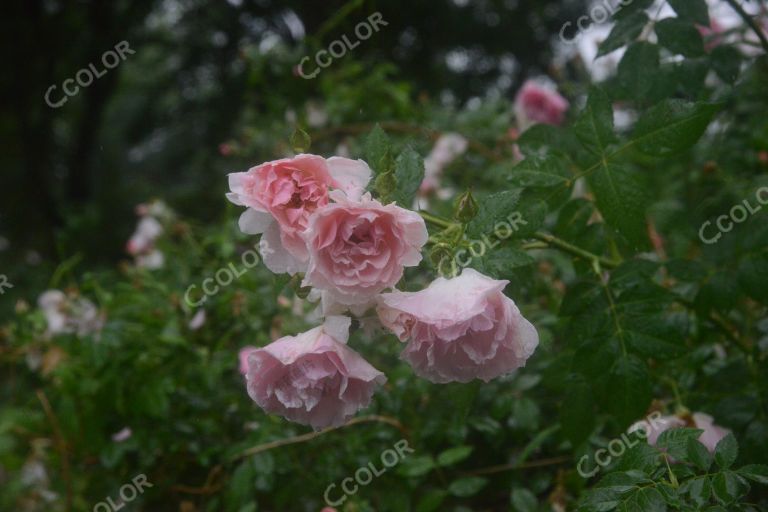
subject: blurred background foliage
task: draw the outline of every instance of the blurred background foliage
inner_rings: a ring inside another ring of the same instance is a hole
[[[344,511],[571,510],[590,483],[575,472],[577,460],[626,430],[625,422],[569,371],[576,351],[570,341],[583,338],[592,325],[577,308],[587,265],[546,250],[534,266],[500,268],[498,276],[513,280],[514,299],[540,332],[542,345],[523,371],[485,385],[434,385],[418,379],[397,358],[395,341],[357,329],[350,343],[387,374],[389,382],[362,417],[370,419],[318,437],[248,455],[249,448],[306,434],[306,429],[260,412],[247,397],[237,366],[237,350],[311,327],[310,306],[297,300],[288,280],[257,266],[196,309],[184,303],[185,290],[240,259],[255,241],[237,231],[237,209],[225,201],[226,174],[290,153],[289,137],[298,125],[312,136],[312,153],[365,155],[365,137],[378,122],[398,149],[409,146],[426,156],[440,131],[460,132],[471,140],[469,151],[445,171],[446,182],[457,191],[470,187],[482,194],[510,186],[514,94],[527,77],[548,74],[572,102],[574,112],[581,108],[590,80],[584,61],[558,59],[558,31],[588,9],[584,1],[499,0],[361,1],[23,1],[7,3],[0,21],[6,62],[0,126],[3,148],[0,270],[15,286],[0,297],[0,383],[0,510],[90,510],[140,473],[155,486],[125,510],[319,511],[324,491],[404,438],[416,452],[338,508]],[[741,463],[768,461],[765,355],[768,347],[765,211],[715,245],[703,247],[697,238],[699,226],[765,186],[768,166],[768,69],[763,58],[747,64],[733,87],[712,84],[706,73],[719,61],[706,61],[705,73],[692,73],[687,60],[646,90],[633,88],[641,77],[621,73],[605,82],[616,104],[643,109],[666,97],[722,101],[724,114],[695,149],[661,163],[634,153],[629,160],[652,195],[649,216],[664,240],[663,268],[624,270],[630,284],[636,273],[662,273],[658,280],[691,300],[698,316],[675,312],[687,345],[681,353],[649,357],[649,395],[671,399],[678,391],[691,409],[709,411],[739,438]],[[71,297],[88,297],[106,317],[99,334],[49,336],[36,297],[47,288],[63,289]],[[135,205],[159,197],[175,210],[159,245],[167,264],[160,270],[130,266],[124,247],[136,223]],[[588,196],[551,210],[546,223],[558,236],[591,250],[619,250]],[[389,25],[309,81],[296,76],[295,66],[378,10]],[[55,110],[44,103],[45,93],[124,40],[136,53]],[[705,316],[724,317],[751,344],[749,357],[732,349]],[[572,135],[562,132],[552,146],[577,153]],[[427,284],[434,271],[412,273],[410,285]],[[450,213],[450,202],[434,202],[436,212]],[[192,321],[201,309],[207,314],[202,327]],[[756,506],[765,506],[766,494],[753,493]],[[118,442],[114,436],[128,427],[131,436]],[[675,389],[662,378],[675,374]]]

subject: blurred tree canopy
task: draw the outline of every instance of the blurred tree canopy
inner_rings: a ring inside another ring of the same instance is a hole
[[[532,70],[542,71],[551,57],[553,36],[564,22],[583,11],[583,2],[459,0],[421,2],[331,1],[96,1],[25,0],[7,3],[1,23],[8,71],[4,74],[2,120],[4,152],[2,187],[14,193],[4,201],[0,230],[13,244],[55,259],[80,249],[86,262],[107,262],[119,257],[134,220],[131,208],[137,203],[161,192],[185,213],[202,221],[222,213],[221,189],[225,173],[240,169],[222,168],[217,149],[247,112],[258,114],[247,122],[252,131],[265,129],[258,116],[274,116],[323,93],[321,80],[303,80],[292,71],[304,55],[310,56],[344,34],[352,35],[355,25],[374,12],[380,12],[388,25],[343,57],[347,66],[358,62],[363,73],[390,61],[390,79],[405,83],[404,93],[413,97],[438,97],[459,102],[489,94],[511,98],[520,80]],[[136,52],[55,109],[43,99],[52,84],[58,87],[51,98],[62,98],[62,83],[90,64],[102,70],[101,56],[123,40]],[[359,112],[343,122],[372,118],[368,112]],[[409,112],[385,112],[392,120]],[[251,163],[273,155],[251,155]]]

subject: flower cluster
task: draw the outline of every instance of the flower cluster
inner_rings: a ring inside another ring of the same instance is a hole
[[[435,383],[466,382],[477,378],[487,381],[522,367],[538,345],[538,334],[513,303],[502,291],[508,282],[495,280],[469,269],[453,279],[438,278],[421,292],[404,292],[394,289],[408,267],[418,266],[422,259],[421,252],[429,237],[422,215],[394,204],[383,204],[366,191],[373,173],[365,161],[339,157],[324,158],[313,154],[301,154],[294,157],[263,163],[244,172],[230,174],[228,200],[246,208],[238,220],[242,232],[261,235],[260,249],[265,264],[272,272],[299,275],[302,287],[311,288],[310,299],[320,300],[320,310],[325,317],[323,324],[297,336],[285,336],[262,348],[247,347],[240,352],[240,370],[246,377],[248,394],[264,410],[317,429],[341,425],[359,410],[368,406],[377,387],[387,382],[383,374],[347,345],[352,318],[374,308],[381,325],[395,334],[405,346],[401,356],[418,375]]]

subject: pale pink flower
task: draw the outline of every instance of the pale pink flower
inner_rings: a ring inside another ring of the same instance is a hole
[[[128,427],[124,427],[124,428],[112,435],[112,440],[117,443],[125,441],[132,436],[132,430]]]
[[[477,378],[487,382],[525,365],[527,359],[532,355],[538,344],[538,334],[534,326],[523,317],[513,301],[501,293],[508,281],[494,280],[468,267],[457,277],[450,279],[438,278],[420,292],[397,292],[382,294],[379,298],[378,314],[382,324],[408,344],[400,356],[412,366],[417,375],[436,383],[467,382]]]
[[[445,167],[449,165],[458,157],[465,152],[468,146],[468,142],[466,138],[456,133],[445,133],[439,137],[429,154],[424,160],[425,174],[419,190],[422,194],[430,192],[439,188],[440,182],[440,177]]]
[[[565,118],[565,114],[569,107],[569,102],[553,88],[533,80],[528,80],[522,86],[515,99],[515,111],[520,128],[524,130],[534,124],[539,123],[553,125],[561,125]]]
[[[267,413],[278,414],[292,421],[311,426],[317,430],[327,427],[342,425],[359,410],[368,406],[377,386],[385,383],[386,377],[345,344],[349,336],[350,317],[327,317],[325,324],[299,335],[283,337],[265,347],[253,351],[248,355],[247,388],[250,397]]]
[[[134,256],[147,253],[153,249],[155,241],[163,232],[162,225],[153,217],[149,216],[145,216],[140,219],[135,231],[127,243],[126,247],[126,251],[130,254]]]
[[[104,325],[105,320],[104,315],[92,302],[83,297],[70,297],[61,291],[53,289],[43,292],[38,299],[38,304],[47,322],[46,336],[52,336],[60,334],[75,334],[79,336],[85,336],[94,334],[98,335]]]
[[[731,431],[728,429],[715,425],[711,416],[704,413],[697,412],[692,414],[693,426],[689,425],[684,418],[677,416],[665,416],[647,421],[643,420],[632,425],[627,431],[631,432],[642,429],[645,433],[647,440],[650,445],[655,446],[661,433],[670,429],[689,426],[704,430],[698,439],[707,448],[710,453],[714,453],[717,443]]]
[[[240,229],[247,234],[262,234],[261,250],[265,265],[275,273],[292,273],[305,271],[308,255],[305,242],[301,235],[307,228],[311,214],[329,203],[329,190],[338,188],[351,197],[359,197],[370,180],[372,172],[364,161],[337,157],[326,158],[309,154],[301,154],[294,157],[263,163],[244,172],[230,174],[228,199],[235,204],[248,207],[239,220]]]
[[[242,375],[246,375],[248,370],[248,357],[250,353],[258,349],[258,347],[252,346],[247,346],[239,350],[238,354],[239,362],[239,371]]]
[[[394,286],[402,277],[405,267],[416,266],[422,258],[420,250],[427,240],[428,235],[424,220],[416,213],[399,207],[394,204],[383,205],[366,194],[358,201],[353,201],[340,194],[333,194],[337,202],[317,211],[312,217],[308,228],[304,235],[309,253],[309,263],[303,286],[311,286],[328,293],[339,304],[351,305],[366,302],[385,289]]]
[[[711,19],[709,26],[696,25],[697,29],[704,40],[705,45],[705,49],[708,53],[718,46],[723,43],[723,38],[721,35],[724,29],[715,19]]]
[[[205,324],[206,318],[206,313],[204,309],[199,309],[188,323],[188,328],[193,331],[201,328]]]

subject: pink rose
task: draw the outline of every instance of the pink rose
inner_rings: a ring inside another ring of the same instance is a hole
[[[326,159],[316,155],[301,154],[294,157],[263,163],[244,172],[230,174],[228,199],[235,204],[248,207],[239,220],[240,229],[247,234],[262,234],[261,250],[265,265],[275,273],[287,272],[291,274],[305,270],[308,255],[302,233],[307,227],[311,214],[329,203],[329,189],[340,189],[352,197],[360,197],[371,176],[371,170],[364,161],[337,157]]]
[[[554,125],[559,125],[563,123],[569,102],[554,90],[529,79],[522,86],[515,99],[515,110],[521,129],[525,129],[534,124],[540,123]]]
[[[420,292],[397,292],[382,294],[379,298],[378,314],[382,324],[396,334],[401,341],[409,340],[401,356],[411,365],[419,376],[436,383],[467,382],[477,378],[488,381],[522,367],[538,345],[538,334],[534,326],[523,317],[512,300],[501,293],[508,282],[489,278],[468,267],[457,277],[450,279],[438,278]]]
[[[405,267],[418,265],[422,258],[420,250],[427,240],[428,234],[424,221],[417,213],[398,207],[393,203],[385,206],[366,194],[358,201],[352,201],[340,194],[334,194],[335,204],[330,204],[313,215],[305,235],[309,256],[309,264],[303,285],[314,287],[325,292],[332,300],[345,305],[361,304],[371,299],[383,290],[393,286],[401,279]]]
[[[251,346],[247,346],[239,350],[238,354],[239,362],[239,371],[242,375],[246,375],[248,370],[248,358],[251,352],[258,350],[258,347]]]
[[[728,434],[730,430],[714,424],[711,416],[698,412],[691,415],[692,425],[683,418],[678,416],[663,416],[647,421],[643,420],[634,424],[629,428],[629,433],[640,429],[644,430],[649,444],[655,446],[661,433],[669,429],[689,426],[704,430],[698,439],[709,451],[710,453],[714,453],[717,443]]]
[[[368,406],[377,385],[382,385],[386,380],[385,376],[366,361],[356,352],[345,345],[351,321],[349,317],[327,317],[325,324],[296,336],[286,336],[264,347],[251,352],[248,357],[247,389],[251,398],[268,413],[279,414],[292,421],[312,426],[316,430],[331,426],[339,426],[361,409]]]

